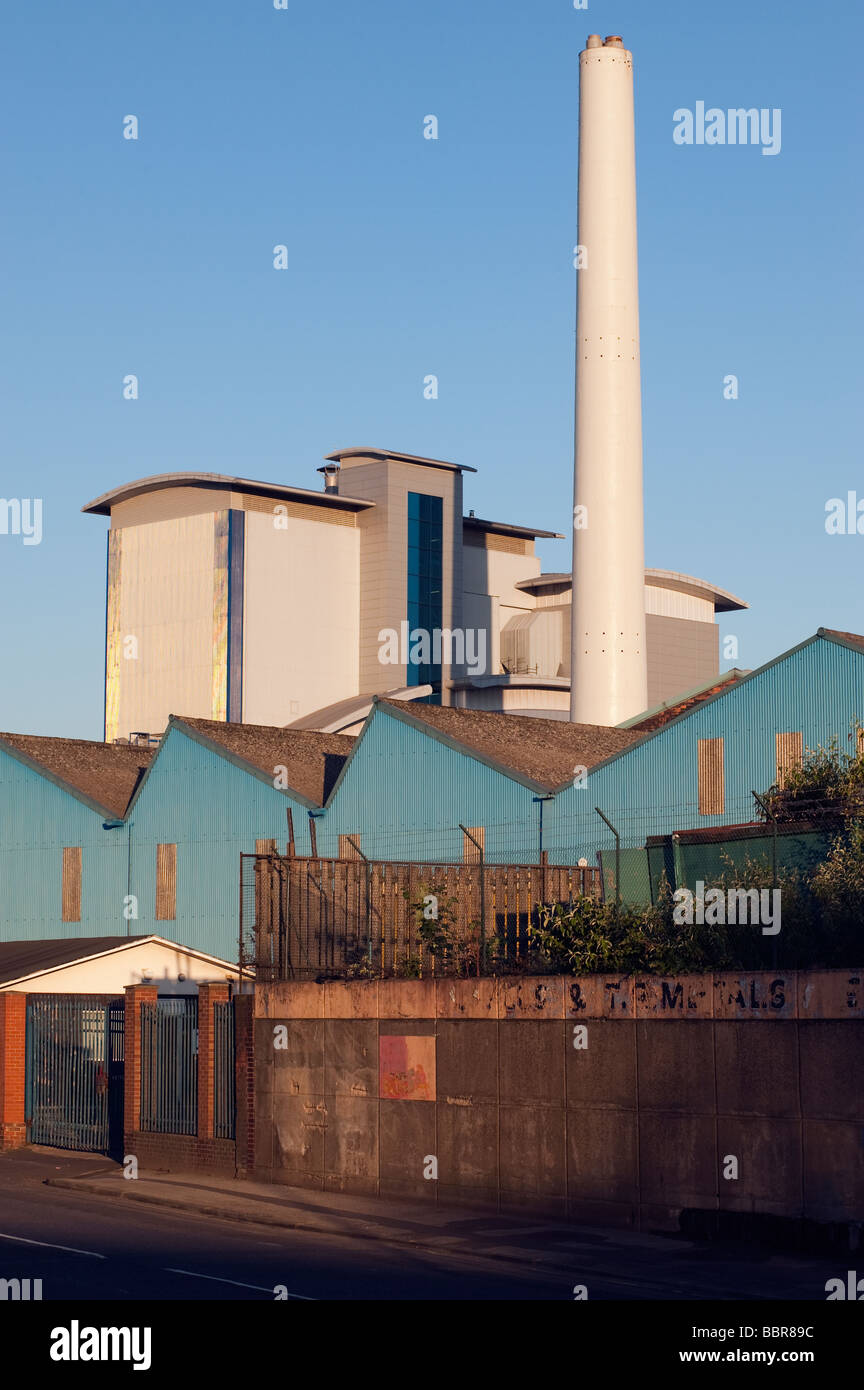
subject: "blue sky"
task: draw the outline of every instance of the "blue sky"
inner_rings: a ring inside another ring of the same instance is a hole
[[[45,499],[42,544],[0,534],[0,728],[101,738],[106,520],[80,515],[80,505],[123,480],[173,469],[203,469],[316,487],[321,456],[337,447],[370,444],[472,464],[465,504],[484,516],[566,531],[572,502],[572,435],[579,52],[589,32],[622,34],[635,60],[644,416],[647,564],[701,575],[749,600],[753,611],[720,622],[740,639],[738,665],[754,667],[824,625],[864,631],[864,537],[825,534],[825,501],[864,486],[861,452],[861,111],[853,59],[864,29],[860,3],[598,0],[577,11],[570,0],[291,0],[278,12],[270,0],[90,0],[86,6],[48,0],[6,8],[0,59],[2,350],[0,381],[0,496]],[[675,145],[672,112],[700,101],[712,106],[782,109],[782,152],[770,158],[757,147]],[[568,566],[569,542],[543,544],[544,569]],[[140,399],[123,401],[125,374],[139,375]],[[421,138],[425,115],[439,117],[438,142]],[[289,269],[273,270],[273,245],[289,247]],[[125,115],[139,117],[139,140],[121,138]],[[439,376],[439,400],[423,399],[425,374]],[[723,378],[738,375],[739,400],[723,400]]]

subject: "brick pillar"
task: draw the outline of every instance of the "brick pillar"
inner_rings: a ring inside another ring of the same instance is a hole
[[[254,1097],[255,1093],[254,1054],[254,995],[250,993],[235,996],[235,1073],[236,1095],[236,1171],[238,1177],[246,1177],[255,1170],[255,1120]]]
[[[27,1141],[25,1113],[26,1027],[26,993],[0,993],[0,1150],[23,1147]]]
[[[213,1004],[229,1002],[229,989],[227,983],[214,984],[200,984],[198,988],[198,1105],[197,1128],[198,1139],[211,1140],[214,1135],[214,1081],[215,1061]]]
[[[127,1137],[140,1129],[141,1079],[141,1035],[140,1010],[142,1003],[151,1004],[157,1002],[158,992],[154,985],[132,985],[125,987],[125,1003],[124,1026],[125,1040],[124,1083],[124,1131]]]

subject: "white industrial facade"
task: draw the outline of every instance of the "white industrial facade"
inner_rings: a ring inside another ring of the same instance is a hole
[[[542,575],[534,540],[556,534],[462,514],[462,466],[368,447],[330,455],[326,489],[313,490],[208,474],[168,474],[129,483],[86,505],[85,512],[109,516],[106,648],[105,738],[126,739],[134,734],[161,735],[171,714],[268,725],[350,730],[360,723],[373,694],[428,697],[449,705],[569,717],[571,580],[568,574]],[[744,607],[740,600],[690,576],[652,569],[644,577],[650,707],[714,677],[719,667],[715,611]],[[433,580],[442,630],[467,634],[484,663],[448,660],[447,642],[431,688],[405,660],[389,661],[381,633],[404,631],[411,608],[411,498],[436,499],[441,576]]]

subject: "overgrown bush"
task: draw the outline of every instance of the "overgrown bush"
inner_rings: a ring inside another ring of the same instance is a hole
[[[787,769],[781,783],[775,783],[762,796],[758,814],[765,819],[786,823],[797,820],[835,823],[864,815],[864,748],[861,743],[861,726],[857,720],[853,723],[851,736],[855,741],[856,753],[848,753],[840,749],[836,735],[827,745],[805,750],[802,762]]]
[[[859,966],[864,956],[864,821],[857,821],[838,835],[828,856],[813,873],[785,868],[774,877],[771,866],[759,857],[737,865],[728,860],[723,874],[711,885],[727,895],[730,888],[772,893],[776,888],[780,895],[780,931],[775,935],[764,935],[760,923],[696,922],[675,921],[675,899],[665,882],[658,903],[651,907],[616,906],[589,897],[540,909],[540,927],[534,932],[538,966],[566,973],[640,973],[669,974],[732,969],[753,970]]]
[[[727,962],[723,948],[722,929],[710,926],[678,924],[673,921],[673,898],[667,888],[656,906],[645,908],[604,903],[592,898],[580,898],[571,905],[559,904],[542,908],[540,927],[535,933],[536,948],[555,970],[567,973],[656,973],[669,974],[708,969]]]
[[[484,942],[481,937],[480,922],[475,919],[460,927],[458,920],[458,905],[456,899],[445,897],[443,889],[438,885],[420,883],[413,898],[407,889],[403,893],[413,917],[415,932],[421,948],[421,956],[416,958],[416,978],[422,974],[422,952],[426,951],[431,959],[433,973],[449,974],[463,977],[488,973],[494,966],[497,943],[494,938]],[[405,973],[400,965],[399,974]]]
[[[821,910],[822,932],[834,953],[849,957],[845,963],[854,964],[860,959],[864,945],[864,820],[856,820],[842,833],[836,837],[827,857],[822,863],[813,878],[811,886],[813,895]]]

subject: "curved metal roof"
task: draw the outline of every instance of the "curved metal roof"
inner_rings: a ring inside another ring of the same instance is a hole
[[[367,499],[352,498],[343,494],[334,494],[287,485],[276,484],[226,475],[196,472],[171,472],[139,479],[110,490],[82,507],[84,513],[110,515],[111,508],[119,503],[144,494],[179,487],[195,487],[227,490],[271,497],[292,498],[335,509],[358,510],[374,507],[375,503]]]
[[[730,593],[702,579],[678,572],[649,568],[645,569],[645,583],[651,586],[690,594],[713,602],[715,611],[722,612],[747,609],[749,604]],[[569,572],[543,573],[535,578],[519,581],[514,587],[525,592],[572,583],[572,577]]]

